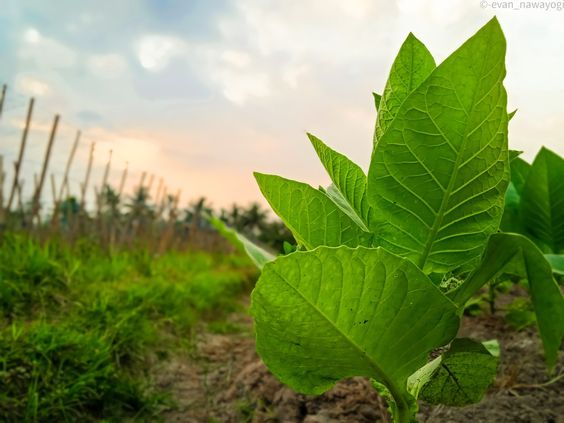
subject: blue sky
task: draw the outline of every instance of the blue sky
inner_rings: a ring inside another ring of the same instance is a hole
[[[205,194],[218,207],[261,199],[252,177],[252,170],[276,173],[316,185],[328,182],[304,133],[308,130],[367,167],[375,115],[370,92],[382,90],[393,56],[410,30],[426,44],[439,62],[496,13],[508,38],[507,80],[510,107],[520,109],[510,126],[510,144],[531,159],[542,144],[564,155],[564,85],[561,80],[564,70],[564,10],[500,10],[473,0],[357,0],[339,1],[195,0],[31,1],[3,0],[0,12],[0,81],[10,84],[6,112],[0,122],[3,155],[9,162],[15,158],[27,98],[32,95],[38,99],[24,173],[30,182],[43,155],[52,114],[61,113],[62,123],[53,154],[53,173],[60,176],[77,127],[85,132],[72,174],[71,189],[76,193],[84,172],[90,142],[97,141],[94,180],[100,181],[110,148],[114,151],[111,178],[116,184],[127,161],[130,167],[129,188],[137,183],[142,170],[164,178],[170,191],[183,190],[182,203]]]

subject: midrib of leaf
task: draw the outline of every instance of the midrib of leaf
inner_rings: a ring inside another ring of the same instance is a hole
[[[468,116],[464,132],[464,139],[458,151],[457,157],[455,162],[454,171],[451,175],[448,186],[445,190],[440,206],[426,241],[423,252],[417,264],[419,268],[423,269],[432,248],[438,232],[442,226],[443,221],[446,208],[459,173],[462,157],[462,153],[465,149],[469,134],[473,131],[469,131],[470,119],[475,109],[478,89],[474,90],[470,113],[466,112]],[[447,143],[451,145],[450,141],[428,113],[435,126]],[[486,62],[486,58],[484,56],[480,75],[483,75]],[[481,126],[485,122],[480,122],[477,127]],[[491,33],[487,40],[491,39]],[[463,107],[462,102],[460,107]]]
[[[470,399],[470,397],[465,391],[460,384],[455,374],[451,372],[451,371],[447,365],[443,363],[441,363],[441,367],[443,367],[447,372],[454,382],[457,387],[464,395],[467,399]],[[442,391],[444,391],[444,388],[449,379],[445,379],[445,382],[443,386]]]
[[[295,292],[308,304],[314,309],[316,313],[322,317],[332,328],[362,356],[364,357],[372,368],[379,379],[388,388],[394,399],[398,408],[404,409],[410,407],[405,399],[406,390],[399,387],[387,377],[386,373],[381,369],[379,365],[374,362],[368,354],[339,328],[328,316],[306,297],[300,292],[298,288],[289,283],[284,277],[273,268],[271,268],[271,271],[288,286]]]
[[[340,188],[335,185],[335,189],[341,194],[341,197],[350,208],[349,212],[354,214],[354,216],[358,219],[353,221],[365,232],[370,233],[370,229],[368,228],[368,224],[367,220],[360,215],[359,211],[355,209],[355,205],[350,201],[348,197],[344,195]],[[362,198],[365,202],[366,193],[363,193]],[[350,173],[350,169],[347,169],[345,177]],[[335,202],[332,197],[328,194],[326,194],[331,200]],[[338,206],[340,204],[335,204]],[[343,212],[347,213],[344,210]],[[362,205],[362,199],[361,202]],[[356,188],[356,183],[355,186]]]

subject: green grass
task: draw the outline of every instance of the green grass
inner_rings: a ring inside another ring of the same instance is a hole
[[[170,353],[188,347],[199,322],[204,321],[217,332],[238,331],[238,327],[224,320],[227,314],[240,308],[238,298],[250,289],[257,274],[246,259],[238,256],[192,252],[185,253],[173,252],[154,259],[143,250],[105,252],[85,240],[71,248],[56,240],[41,245],[28,237],[7,235],[0,245],[0,422],[158,421],[159,411],[170,402],[165,393],[152,389],[148,370],[155,359],[165,359]]]

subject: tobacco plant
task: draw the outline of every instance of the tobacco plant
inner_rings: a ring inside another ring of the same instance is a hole
[[[506,195],[506,204],[501,226],[502,231],[521,233],[531,239],[545,255],[546,259],[552,264],[554,274],[564,275],[564,158],[544,147],[539,152],[531,165],[518,156],[511,160],[511,180]]]
[[[252,294],[251,312],[255,320],[257,353],[275,376],[295,390],[307,394],[321,394],[343,378],[362,375],[371,379],[375,388],[387,398],[394,422],[409,422],[415,419],[418,398],[434,404],[463,405],[479,401],[495,376],[499,350],[495,341],[481,342],[456,338],[465,303],[487,282],[505,273],[527,280],[549,371],[554,368],[564,329],[564,300],[543,252],[524,235],[498,232],[504,209],[504,200],[510,177],[507,100],[504,86],[506,42],[498,21],[494,18],[438,66],[425,46],[410,33],[403,44],[393,64],[382,96],[374,95],[378,112],[368,175],[345,156],[333,150],[313,135],[307,135],[333,183],[327,188],[318,188],[278,176],[254,173],[260,188],[273,209],[291,230],[298,244],[298,251],[274,259],[242,236],[216,225],[237,244],[247,250],[263,272]],[[544,243],[547,230],[558,234],[555,253],[562,252],[562,206],[558,223],[547,229],[532,221],[530,232]],[[531,202],[539,203],[533,192]]]

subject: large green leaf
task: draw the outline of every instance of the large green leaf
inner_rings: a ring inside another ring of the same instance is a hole
[[[466,338],[460,338],[453,341],[448,351],[444,353],[420,369],[413,375],[409,379],[410,392],[415,396],[431,404],[442,404],[452,406],[462,406],[479,402],[495,378],[500,354],[493,354],[482,344]]]
[[[409,94],[423,82],[435,68],[435,62],[431,54],[422,42],[420,42],[411,32],[402,45],[399,52],[394,61],[382,97],[377,99],[377,106],[378,112],[376,126],[374,136],[374,142],[380,139],[396,116],[400,107]]]
[[[545,258],[550,264],[552,268],[553,273],[560,275],[564,275],[564,254],[557,255],[555,254],[545,254]]]
[[[208,216],[207,218],[211,225],[217,229],[219,233],[223,236],[236,248],[241,252],[247,254],[256,266],[261,270],[265,264],[275,259],[276,256],[251,241],[237,231],[226,226],[224,222],[212,216]]]
[[[510,164],[511,178],[511,182],[515,187],[516,190],[519,195],[522,195],[524,186],[531,168],[531,164],[527,162],[519,157],[516,157],[511,160]]]
[[[368,232],[373,218],[373,210],[368,202],[366,193],[367,187],[367,179],[365,174],[361,168],[345,156],[330,148],[315,136],[308,134],[310,140],[323,165],[328,173],[333,183],[333,187],[327,188],[327,193],[330,197],[344,208],[351,217],[364,231]],[[339,193],[334,193],[336,189]],[[345,204],[340,200],[345,200]]]
[[[543,147],[537,155],[528,174],[522,193],[522,202],[523,222],[528,233],[546,253],[559,253],[564,252],[564,158]]]
[[[307,184],[272,175],[263,174],[254,172],[255,177],[263,194],[277,215],[281,218],[291,231],[298,242],[309,250],[321,245],[336,246],[344,245],[354,247],[359,245],[372,246],[373,235],[364,231],[325,194]]]
[[[523,190],[531,165],[516,155],[513,159],[510,159],[511,181],[507,189],[505,197],[505,206],[500,228],[506,232],[510,232],[525,233],[525,227],[523,223],[523,219],[521,203],[521,198]]]
[[[461,286],[448,295],[460,306],[464,305],[476,291],[489,281],[503,273],[513,274],[527,280],[541,338],[543,343],[547,365],[551,370],[556,363],[558,353],[564,334],[564,299],[558,285],[554,279],[551,266],[536,245],[526,237],[518,234],[500,233],[491,236],[480,265],[464,282]]]
[[[493,19],[434,70],[431,74],[401,105],[394,120],[375,146],[368,176],[368,199],[377,212],[379,221],[376,227],[379,245],[413,261],[427,273],[449,271],[480,256],[489,236],[497,230],[501,218],[509,175],[507,141],[506,93],[502,81],[505,75],[505,39],[497,20]]]
[[[311,251],[292,253],[266,265],[253,293],[251,311],[255,319],[258,352],[269,369],[282,381],[298,391],[310,394],[319,394],[330,388],[338,380],[355,375],[373,378],[386,386],[402,408],[408,407],[406,385],[408,376],[425,363],[429,351],[448,342],[455,336],[459,323],[458,310],[414,264],[382,249],[321,247]]]

